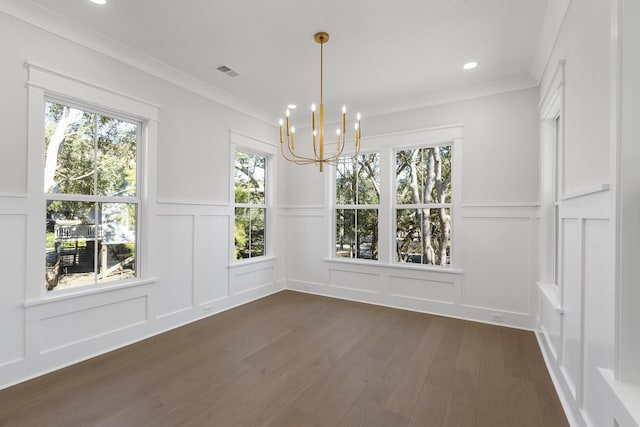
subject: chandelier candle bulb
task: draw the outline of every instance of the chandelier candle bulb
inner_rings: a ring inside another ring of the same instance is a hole
[[[354,128],[354,146],[357,147],[358,145],[358,136],[359,124],[360,123],[356,122]]]
[[[312,133],[313,135],[313,145],[314,153],[315,153],[317,149],[316,138],[317,133],[315,129],[314,129]]]
[[[291,146],[292,152],[295,148],[295,127],[291,127]]]
[[[343,107],[342,122],[342,133],[345,133],[346,131],[346,107]]]
[[[279,128],[280,140],[280,144],[284,143],[283,142],[283,121],[281,118],[279,121]]]
[[[288,137],[290,134],[290,125],[289,120],[290,112],[288,108],[286,111],[286,132]]]

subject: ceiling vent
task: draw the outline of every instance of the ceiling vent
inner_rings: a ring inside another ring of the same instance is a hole
[[[217,65],[216,69],[221,72],[231,77],[235,77],[239,75],[240,74],[228,66],[224,64],[222,64],[218,66]]]

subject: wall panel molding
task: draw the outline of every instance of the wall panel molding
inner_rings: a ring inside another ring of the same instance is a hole
[[[517,234],[508,238],[512,242],[506,250],[510,258],[517,260],[518,268],[522,267],[523,273],[514,275],[496,258],[488,258],[492,265],[489,270],[501,273],[491,280],[479,280],[472,268],[477,254],[462,254],[462,270],[453,270],[406,265],[384,264],[356,260],[325,258],[321,264],[313,260],[299,259],[303,266],[290,268],[287,283],[288,289],[416,311],[461,318],[488,323],[494,323],[527,329],[533,328],[535,324],[536,304],[535,282],[537,251],[536,241],[538,222],[538,203],[483,204],[461,207],[462,219],[457,244],[465,246],[467,237],[475,230],[482,230],[489,224],[499,228],[506,225],[517,230]],[[319,212],[313,208],[288,211],[289,217],[295,219],[295,231],[315,229],[320,218],[324,219],[327,214],[325,209]],[[475,289],[474,294],[481,295],[490,288],[504,289],[511,294],[498,306],[479,303],[474,296],[463,300],[464,289]],[[319,233],[313,233],[314,241],[321,238]],[[519,277],[515,289],[513,284],[514,277]],[[513,303],[512,298],[517,298],[517,302]]]

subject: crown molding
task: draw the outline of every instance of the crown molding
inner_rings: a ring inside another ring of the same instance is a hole
[[[268,115],[253,105],[223,90],[190,75],[167,64],[97,32],[63,16],[34,3],[30,0],[0,0],[0,12],[62,38],[123,63],[179,87],[244,114],[269,124],[273,124]]]
[[[512,92],[539,87],[537,83],[528,73],[520,76],[456,88],[446,89],[427,93],[421,96],[424,101],[420,102],[416,102],[400,108],[391,108],[374,110],[367,112],[367,117],[383,116],[389,114],[398,113],[452,103]]]
[[[540,30],[535,52],[530,69],[530,73],[537,83],[539,85],[548,67],[551,56],[555,47],[569,9],[572,0],[557,0],[548,2],[543,21]]]

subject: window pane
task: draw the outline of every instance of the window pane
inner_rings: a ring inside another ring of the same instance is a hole
[[[50,193],[80,194],[87,195],[94,194],[94,170],[95,148],[94,139],[95,115],[63,105],[47,101],[45,111],[45,154],[44,191]]]
[[[265,255],[265,222],[266,210],[263,208],[235,208],[235,259],[242,259]]]
[[[352,205],[356,204],[356,177],[354,173],[354,163],[352,157],[344,157],[340,158],[336,168],[336,203],[339,205]]]
[[[380,157],[378,153],[373,154],[367,154],[358,156],[357,193],[357,204],[379,204],[380,196],[379,188],[380,180]]]
[[[253,257],[265,255],[265,209],[261,208],[249,208],[250,228],[250,245],[251,257]]]
[[[336,209],[336,242],[335,255],[338,257],[371,259],[378,260],[378,209]]]
[[[425,208],[423,209],[397,209],[396,214],[396,260],[401,262],[440,265],[446,266],[450,265],[450,231],[451,215],[450,208]]]
[[[99,195],[112,196],[136,196],[136,159],[137,125],[127,122],[103,116],[98,116],[98,165],[97,190]]]
[[[396,153],[396,200],[398,204],[451,203],[451,146],[428,147],[416,149],[402,150]]]
[[[46,220],[46,286],[48,290],[66,288],[91,284],[95,284],[95,248],[97,232],[95,217],[95,204],[90,202],[52,201],[50,199],[47,203]]]
[[[100,203],[99,208],[100,225],[98,232],[98,283],[131,278],[136,276],[136,228],[137,208],[136,204],[116,203]]]
[[[356,217],[357,229],[356,239],[355,239],[357,246],[355,253],[358,258],[378,260],[378,209],[358,209]]]
[[[350,157],[342,157],[339,162],[336,168],[336,205],[378,204],[380,199],[379,188],[380,178],[379,153],[359,155],[356,162]]]
[[[234,233],[235,245],[235,259],[242,259],[250,257],[250,242],[249,238],[250,232],[249,208],[235,208],[235,229]]]
[[[252,153],[247,153],[237,151],[235,157],[235,203],[265,204],[265,184],[266,158],[262,156]]]
[[[335,253],[337,257],[355,258],[355,223],[356,225],[355,216],[355,209],[336,209],[336,249]]]

